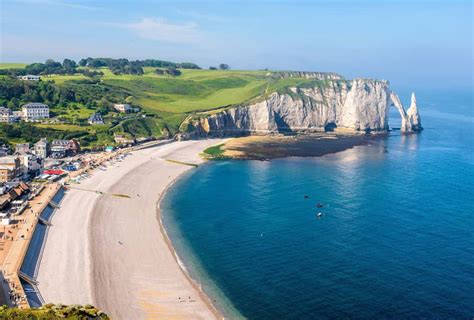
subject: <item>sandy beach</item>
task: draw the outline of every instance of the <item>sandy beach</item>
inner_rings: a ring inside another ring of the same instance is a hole
[[[114,319],[213,319],[221,317],[206,297],[190,280],[178,264],[174,251],[160,225],[157,213],[157,202],[170,183],[193,166],[166,161],[173,160],[196,164],[203,162],[198,154],[207,147],[221,142],[221,139],[177,142],[133,152],[120,162],[109,164],[106,170],[96,169],[92,176],[73,186],[88,190],[70,189],[53,217],[38,273],[39,290],[46,302],[70,304],[92,304],[102,309]],[[131,198],[111,195],[122,194]],[[105,194],[97,193],[93,190],[99,190]]]

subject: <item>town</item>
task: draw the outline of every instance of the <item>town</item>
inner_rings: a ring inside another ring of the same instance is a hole
[[[27,143],[16,144],[13,154],[9,155],[6,147],[2,147],[3,154],[0,158],[0,262],[2,269],[0,280],[2,287],[0,291],[0,303],[25,309],[31,306],[36,297],[41,297],[36,287],[36,281],[32,276],[33,272],[30,268],[29,257],[38,253],[29,245],[37,235],[44,237],[45,228],[51,225],[50,221],[55,211],[60,205],[61,199],[69,189],[74,188],[84,179],[90,177],[92,170],[107,170],[108,165],[113,166],[129,155],[132,150],[170,142],[171,140],[146,142],[136,146],[124,145],[117,147],[108,147],[102,152],[81,152],[80,146],[74,139],[68,140],[54,140],[50,142],[44,138],[31,146]],[[98,192],[100,191],[89,190],[78,188],[81,190]]]

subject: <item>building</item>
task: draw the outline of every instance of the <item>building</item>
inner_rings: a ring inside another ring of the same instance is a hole
[[[61,158],[66,156],[69,146],[69,140],[53,140],[51,143],[51,156],[54,158]]]
[[[80,146],[79,142],[75,139],[70,139],[68,145],[68,154],[71,155],[75,155],[79,153],[80,151]]]
[[[8,108],[1,106],[0,107],[0,122],[5,123],[10,123],[15,121],[15,118],[11,110]]]
[[[22,118],[26,121],[34,121],[42,119],[46,119],[49,118],[49,109],[48,105],[41,103],[29,103],[22,106]]]
[[[132,107],[128,104],[114,104],[114,109],[122,113],[128,113],[132,111]]]
[[[36,155],[29,153],[28,154],[24,154],[19,156],[20,164],[20,170],[24,175],[31,174],[35,176],[40,173],[42,167],[40,159]]]
[[[22,118],[23,114],[24,113],[20,110],[18,111],[12,111],[13,121],[18,121]]]
[[[21,111],[12,111],[11,109],[1,106],[0,107],[0,122],[3,123],[12,123],[18,121],[20,117],[21,119],[22,113]]]
[[[104,123],[103,119],[100,113],[94,113],[94,114],[90,116],[88,120],[89,124],[93,125],[98,124],[104,124]]]
[[[80,152],[80,145],[77,140],[73,139],[69,140],[53,140],[51,144],[51,154],[53,158],[61,158],[67,156],[71,156],[76,154]]]
[[[30,152],[30,147],[29,143],[20,143],[15,145],[15,153],[20,154],[22,155],[27,153]]]
[[[49,154],[50,151],[49,144],[46,138],[43,138],[37,142],[34,146],[34,154],[38,157],[43,158],[47,158]]]
[[[38,81],[42,78],[40,76],[36,75],[26,75],[22,76],[18,76],[18,79],[28,81]]]
[[[20,161],[18,157],[10,156],[0,157],[0,182],[8,182],[12,180],[22,173],[21,172]]]

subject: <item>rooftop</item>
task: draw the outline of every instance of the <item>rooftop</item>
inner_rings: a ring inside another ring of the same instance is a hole
[[[33,103],[28,103],[22,106],[23,108],[27,107],[25,108],[46,108],[49,106],[47,105],[42,103],[32,102]]]

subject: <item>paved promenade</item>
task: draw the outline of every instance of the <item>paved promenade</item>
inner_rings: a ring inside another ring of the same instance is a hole
[[[49,184],[33,199],[29,201],[29,205],[19,216],[15,216],[12,223],[4,228],[3,243],[3,249],[0,254],[0,261],[2,266],[1,275],[1,279],[4,303],[10,306],[17,306],[21,308],[25,308],[29,307],[24,290],[20,283],[19,272],[26,253],[40,214],[48,204],[61,186],[58,184]]]

